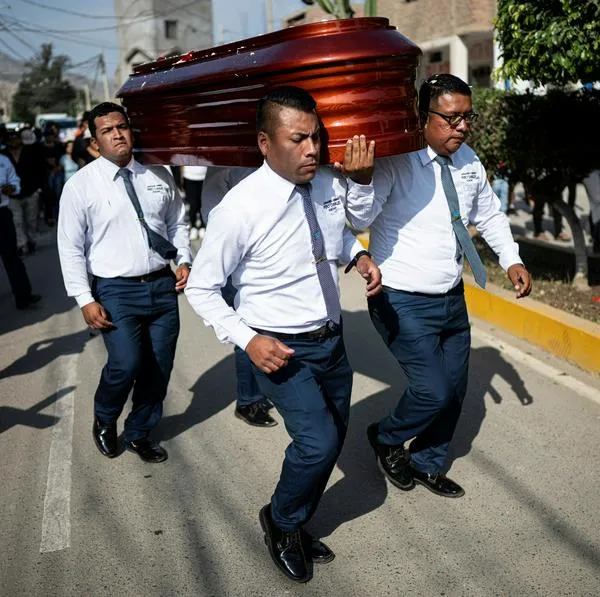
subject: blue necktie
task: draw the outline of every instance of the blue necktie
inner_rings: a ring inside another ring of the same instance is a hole
[[[340,323],[341,311],[341,307],[337,289],[325,251],[324,243],[321,231],[317,220],[312,201],[310,191],[310,183],[299,185],[295,187],[301,196],[305,215],[310,231],[313,256],[319,281],[324,299],[328,318],[336,324]]]
[[[123,178],[127,193],[135,209],[141,224],[147,232],[148,242],[149,247],[160,255],[165,259],[174,259],[177,255],[177,248],[165,238],[150,228],[145,220],[143,212],[131,180],[131,171],[126,168],[120,168],[117,174]]]
[[[443,188],[447,201],[451,216],[451,221],[456,238],[460,248],[469,262],[476,282],[481,288],[485,288],[486,280],[486,271],[469,234],[461,219],[459,204],[459,200],[449,167],[449,157],[437,155],[434,159],[441,167],[441,179]]]

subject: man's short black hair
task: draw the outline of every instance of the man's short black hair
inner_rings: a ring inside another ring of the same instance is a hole
[[[432,101],[445,94],[457,94],[471,97],[471,87],[461,79],[451,74],[443,73],[432,76],[424,82],[422,84],[419,91],[419,110],[422,115],[426,115],[430,107]]]
[[[273,133],[277,113],[281,108],[286,107],[298,110],[306,113],[310,113],[316,111],[316,102],[312,96],[305,90],[301,88],[293,86],[282,86],[271,90],[258,101],[256,124],[257,132]]]
[[[127,123],[129,124],[129,120],[126,112],[122,105],[111,102],[104,102],[95,106],[89,113],[89,119],[88,124],[91,136],[96,138],[96,130],[95,119],[109,114],[115,112],[121,113],[124,117]]]

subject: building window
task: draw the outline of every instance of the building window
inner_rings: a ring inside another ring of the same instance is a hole
[[[177,20],[164,20],[165,30],[165,39],[177,39]]]

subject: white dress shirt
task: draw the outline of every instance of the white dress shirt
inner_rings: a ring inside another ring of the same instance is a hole
[[[0,154],[0,188],[5,185],[12,185],[15,187],[14,196],[16,197],[20,192],[20,179],[16,173],[16,171],[11,161],[7,156]],[[0,207],[9,207],[10,203],[11,197],[3,193],[0,193]]]
[[[309,227],[304,212],[302,198],[293,183],[280,177],[266,163],[231,189],[211,213],[202,246],[195,259],[185,292],[194,310],[213,328],[220,341],[233,343],[244,349],[256,333],[252,328],[292,334],[317,329],[327,322],[327,312],[313,257]],[[349,262],[362,247],[345,225],[345,204],[349,196],[367,200],[373,193],[372,185],[359,185],[345,179],[329,168],[319,168],[312,182],[311,195],[316,215],[323,237],[326,254],[334,280],[338,281],[337,261]],[[234,309],[227,306],[220,293],[230,274],[237,292]]]
[[[423,150],[376,160],[373,183],[375,191],[374,199],[356,201],[350,196],[347,206],[347,216],[352,225],[359,229],[371,228],[369,250],[381,270],[383,284],[394,289],[432,294],[445,294],[460,282],[464,259],[458,246],[451,222],[450,212],[441,181],[441,166],[434,160],[436,153],[428,146]],[[458,195],[462,220],[465,225],[472,222],[492,249],[499,257],[500,264],[505,270],[514,264],[521,263],[518,246],[513,240],[507,216],[500,211],[500,201],[491,189],[482,163],[470,147],[464,144],[450,158],[449,168]]]
[[[169,262],[148,247],[148,239],[126,190],[122,177],[118,176],[119,166],[101,156],[75,173],[65,184],[61,197],[58,224],[58,249],[65,286],[69,296],[75,297],[81,308],[93,300],[87,273],[105,278],[140,276],[164,268]],[[178,249],[176,264],[191,262],[188,232],[184,223],[185,209],[172,177],[163,166],[145,166],[132,159],[127,167],[132,173],[131,179],[148,226],[168,240]]]

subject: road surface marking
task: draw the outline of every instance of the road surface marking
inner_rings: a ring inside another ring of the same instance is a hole
[[[563,371],[545,363],[502,340],[475,327],[471,327],[471,331],[473,336],[483,342],[496,348],[516,361],[525,365],[551,380],[562,385],[576,393],[593,401],[600,405],[600,391],[569,375]]]
[[[56,401],[53,414],[58,420],[53,429],[53,433],[49,456],[47,483],[44,505],[40,553],[46,553],[62,550],[70,547],[70,512],[72,445],[74,410],[74,399],[75,391],[73,390]],[[62,388],[76,385],[77,355],[70,355],[61,359],[58,370],[57,392]]]

